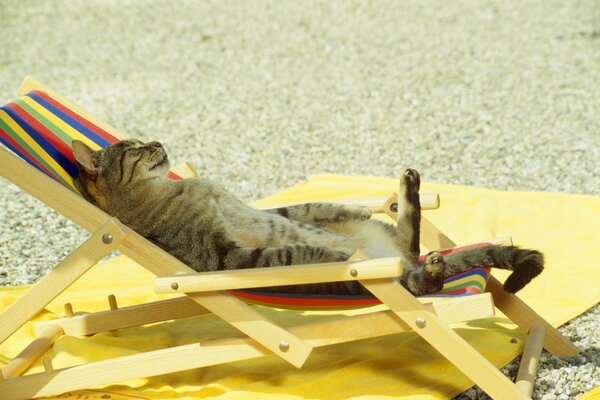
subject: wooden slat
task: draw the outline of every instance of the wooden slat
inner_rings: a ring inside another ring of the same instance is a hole
[[[66,258],[34,285],[20,298],[4,310],[0,315],[0,342],[2,342],[10,335],[41,310],[51,301],[67,288],[82,275],[105,256],[109,254],[124,238],[125,234],[117,220],[110,218],[92,236],[70,254]],[[112,235],[112,243],[103,243],[102,237],[105,233]]]
[[[292,285],[357,280],[387,277],[399,277],[402,273],[402,266],[399,257],[392,258],[382,258],[363,261],[311,264],[255,269],[246,269],[198,273],[187,275],[179,275],[157,278],[155,282],[155,289],[156,293],[199,292]]]

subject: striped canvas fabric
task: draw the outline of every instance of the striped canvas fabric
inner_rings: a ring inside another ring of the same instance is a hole
[[[237,290],[229,292],[249,303],[278,308],[310,310],[328,310],[353,309],[373,306],[381,303],[377,298],[370,296],[343,296],[321,295],[310,295],[304,294],[300,295],[288,294],[267,293],[251,290]],[[464,296],[483,293],[490,275],[490,268],[475,268],[469,271],[456,275],[445,280],[442,291],[422,297],[451,297]],[[489,246],[489,243],[480,243],[472,245],[459,247],[441,252],[444,255],[450,255],[471,248]],[[418,261],[422,266],[425,256],[421,256]]]
[[[120,140],[45,92],[34,90],[8,104],[0,107],[0,142],[30,164],[48,176],[78,194],[74,183],[78,172],[71,148],[72,141],[76,139],[84,142],[92,148],[96,150],[114,143]],[[365,307],[379,304],[378,300],[370,296],[328,296],[261,293],[249,290],[237,290],[230,293],[248,302],[279,308],[323,309],[341,309]],[[470,271],[457,275],[446,280],[442,291],[431,296],[461,296],[483,292],[489,275],[489,269],[477,268]],[[171,179],[182,179],[171,171],[168,176]],[[455,248],[449,252],[459,251],[463,248]]]

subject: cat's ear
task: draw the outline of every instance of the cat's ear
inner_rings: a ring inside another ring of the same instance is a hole
[[[88,174],[93,175],[97,175],[98,171],[95,158],[93,156],[94,151],[84,143],[75,139],[72,144],[73,155],[75,159],[79,164]]]

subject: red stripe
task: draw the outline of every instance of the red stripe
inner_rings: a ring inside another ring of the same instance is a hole
[[[114,144],[120,140],[106,131],[84,118],[80,115],[76,113],[59,102],[50,97],[47,93],[40,91],[35,90],[35,91],[30,92],[38,95],[63,112],[72,118],[76,120],[89,129],[93,131],[105,140],[112,144]]]
[[[14,141],[12,137],[6,133],[3,129],[0,128],[0,136],[14,147],[20,151],[26,157],[27,161],[37,166],[56,181],[62,184],[56,177],[41,164],[26,150],[15,141]]]
[[[65,143],[53,132],[44,126],[44,125],[29,114],[21,107],[17,104],[11,103],[8,105],[35,130],[47,140],[56,149],[74,164],[75,164],[75,159],[73,155],[71,146]]]
[[[277,305],[296,306],[316,306],[320,307],[343,306],[349,306],[372,305],[382,303],[377,299],[329,299],[304,297],[286,297],[262,295],[243,293],[234,291],[230,291],[231,294],[237,297],[257,302]]]
[[[182,178],[176,174],[170,171],[169,171],[167,175],[167,178],[173,180],[181,180]]]

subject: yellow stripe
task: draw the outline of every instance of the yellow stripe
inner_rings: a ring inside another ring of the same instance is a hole
[[[0,116],[5,122],[24,142],[28,144],[33,151],[40,157],[66,182],[67,182],[74,187],[74,182],[71,176],[65,171],[63,167],[59,164],[41,147],[30,137],[28,133],[23,130],[4,110],[0,110]]]
[[[53,123],[56,127],[64,132],[69,136],[76,140],[80,140],[86,144],[94,150],[99,150],[101,147],[97,144],[62,120],[47,109],[38,103],[33,99],[29,97],[25,96],[20,99],[26,103],[36,111]]]

